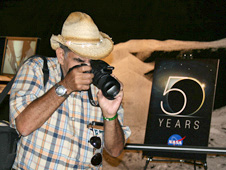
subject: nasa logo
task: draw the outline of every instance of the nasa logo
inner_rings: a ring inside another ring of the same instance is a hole
[[[183,139],[180,135],[176,134],[173,134],[173,135],[169,137],[168,141],[168,145],[178,146],[182,146],[183,144],[183,140],[184,140],[186,136],[183,137]]]

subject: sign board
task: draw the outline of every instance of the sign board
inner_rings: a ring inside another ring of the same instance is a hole
[[[145,144],[158,144],[164,146],[208,146],[211,117],[214,103],[214,98],[219,64],[219,60],[215,59],[161,59],[156,61],[150,102],[148,118],[146,127]],[[197,160],[206,160],[206,154],[200,154],[160,152],[145,152],[143,154],[149,157],[166,157]]]

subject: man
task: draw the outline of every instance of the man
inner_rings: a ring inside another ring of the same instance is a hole
[[[18,144],[17,155],[13,167],[15,169],[55,169],[59,170],[68,169],[101,169],[101,153],[104,145],[107,152],[111,155],[115,157],[119,156],[123,149],[126,140],[130,134],[130,128],[122,126],[123,118],[123,110],[121,104],[123,93],[122,88],[114,100],[109,100],[103,96],[102,92],[95,87],[92,82],[94,75],[91,72],[90,60],[103,58],[110,54],[113,48],[113,43],[109,36],[99,31],[92,19],[86,14],[79,12],[72,12],[63,24],[61,35],[51,37],[51,46],[56,52],[57,58],[48,58],[49,79],[45,87],[43,84],[43,76],[42,69],[43,61],[38,57],[32,58],[23,65],[18,74],[11,91],[10,104],[10,113],[11,125],[21,134],[21,138]],[[95,107],[90,104],[87,90],[91,87],[95,102],[98,102],[100,107]],[[92,121],[99,122],[104,122],[104,128],[86,128]],[[71,67],[83,64],[85,65],[72,69],[69,73]]]

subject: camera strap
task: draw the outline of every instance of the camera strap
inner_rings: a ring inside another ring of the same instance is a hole
[[[64,76],[63,71],[61,66],[60,64],[61,76],[61,80],[65,79],[64,78]]]
[[[99,107],[99,103],[97,102],[96,104],[94,100],[93,101],[92,91],[91,93],[91,88],[89,88],[88,92],[89,100],[92,106]]]

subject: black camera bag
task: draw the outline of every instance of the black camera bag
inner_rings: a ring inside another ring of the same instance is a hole
[[[0,170],[10,170],[14,161],[16,155],[16,151],[17,143],[19,139],[19,137],[15,129],[14,129],[10,127],[8,122],[1,120],[0,121],[1,124],[0,129]]]
[[[14,128],[11,128],[8,122],[4,120],[0,120],[0,170],[11,170],[13,164],[16,156],[17,143],[20,138],[20,137]],[[44,60],[43,67],[42,72],[43,70],[44,80],[44,86],[45,86],[48,80],[49,76],[49,71],[46,57],[36,55],[31,57],[40,57]],[[13,83],[15,79],[16,75],[15,75],[12,80],[8,83],[6,87],[5,87],[0,95],[0,105],[10,90]],[[29,60],[31,58],[30,56]]]

